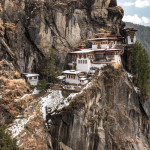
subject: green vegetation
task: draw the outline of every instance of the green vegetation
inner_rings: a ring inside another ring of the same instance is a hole
[[[46,89],[47,83],[46,79],[43,79],[39,81],[37,87],[38,90],[42,90]]]
[[[0,127],[0,150],[19,150],[19,149],[16,144],[15,140],[12,140],[9,134],[5,133],[5,127]]]
[[[37,89],[42,89],[46,88],[46,84],[50,82],[54,82],[55,81],[57,76],[58,76],[59,72],[56,66],[55,57],[56,57],[56,53],[54,49],[47,47],[44,48],[46,52],[46,56],[45,60],[41,63],[41,67],[40,67],[39,71],[41,75],[42,79],[43,80],[39,81],[38,87],[40,87]]]
[[[137,39],[144,47],[148,53],[150,57],[150,27],[148,27],[144,26],[131,23],[128,23],[127,21],[126,26],[127,27],[133,27],[138,30],[136,34],[137,35]]]
[[[149,95],[150,91],[150,60],[148,55],[146,51],[141,44],[137,42],[133,48],[132,47],[131,53],[130,60],[129,58],[130,62],[129,63],[131,67],[131,72],[133,75],[133,81],[136,86],[139,87],[142,96],[147,97]]]

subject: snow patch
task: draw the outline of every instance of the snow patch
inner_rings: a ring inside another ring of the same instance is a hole
[[[133,78],[133,75],[128,72],[126,72],[128,77],[131,78]]]
[[[25,94],[21,97],[18,97],[14,100],[17,102],[19,100],[21,100],[28,96],[32,95],[30,94]]]
[[[134,86],[133,87],[134,89],[137,94],[141,93],[140,92],[140,89],[138,87]],[[133,75],[128,72],[126,72],[127,75],[131,82],[133,81],[131,80],[133,77]]]
[[[32,93],[33,95],[38,94],[39,94],[40,90],[36,90],[38,89],[35,87]]]
[[[86,85],[87,86],[83,88],[83,90],[87,89],[92,86],[92,82],[90,82]],[[81,90],[81,92],[82,92],[82,91]]]
[[[54,90],[56,91],[51,91],[51,93],[47,96],[42,98],[41,101],[41,110],[43,117],[43,118],[46,122],[46,108],[48,108],[52,111],[56,110],[57,108],[58,110],[58,107],[63,101],[62,91],[58,90]]]
[[[53,91],[51,89],[47,89],[48,94],[49,93]]]
[[[92,84],[92,82],[90,82],[86,85],[87,86],[83,88],[81,92],[77,93],[72,93],[65,99],[62,94],[62,91],[60,90],[49,90],[49,92],[52,92],[47,96],[42,98],[41,101],[41,110],[43,117],[44,121],[46,121],[47,110],[54,113],[51,114],[55,114],[55,110],[59,110],[63,108],[64,107],[69,105],[69,100],[76,97],[78,95],[82,93],[83,91],[84,90],[89,88]]]
[[[27,118],[21,118],[24,116],[20,115],[16,117],[18,118],[16,119],[15,120],[10,126],[7,130],[11,133],[12,137],[13,138],[14,138],[20,134],[18,133],[22,133],[20,132],[24,130],[24,126],[28,123],[29,120],[34,117],[34,115],[30,116]]]
[[[140,91],[138,87],[134,86],[134,89],[136,93],[140,93]]]
[[[71,99],[77,96],[79,93],[71,93],[68,97],[67,99]]]
[[[69,106],[69,99],[71,99],[77,96],[79,93],[71,93],[63,102],[63,104],[60,104],[58,108],[58,110],[59,110],[66,106]]]

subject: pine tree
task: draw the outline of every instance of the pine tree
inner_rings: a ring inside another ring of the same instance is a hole
[[[37,87],[38,90],[42,90],[46,89],[47,84],[46,79],[43,79],[39,81]]]
[[[149,95],[150,91],[150,60],[148,55],[146,51],[141,44],[137,42],[134,47],[133,47],[131,51],[131,55],[129,61],[130,59],[131,71],[132,75],[133,73],[133,81],[136,86],[138,86],[141,92],[142,96],[147,97]]]
[[[56,78],[58,75],[59,74],[58,69],[57,69],[55,60],[56,54],[55,50],[51,48],[47,47],[44,48],[47,49],[46,56],[45,60],[41,66],[40,72],[42,76],[43,79],[46,79],[47,82],[52,82],[56,80]]]

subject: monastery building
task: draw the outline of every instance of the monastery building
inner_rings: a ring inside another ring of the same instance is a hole
[[[82,44],[80,49],[77,50],[79,51],[70,52],[69,55],[71,55],[72,60],[68,65],[70,69],[62,72],[63,74],[63,79],[66,83],[73,84],[79,84],[83,85],[88,83],[88,79],[87,77],[91,72],[91,70],[100,69],[105,65],[109,64],[112,65],[116,65],[120,66],[122,64],[121,62],[121,58],[120,56],[122,51],[123,45],[131,45],[135,44],[136,40],[136,36],[135,34],[137,30],[134,30],[134,28],[128,28],[124,29],[125,34],[125,38],[120,35],[112,34],[108,31],[103,30],[105,29],[101,29],[99,33],[96,34],[94,38],[90,39],[87,40],[92,43],[92,48],[87,48],[83,47],[86,45]],[[58,77],[61,78],[62,76]]]

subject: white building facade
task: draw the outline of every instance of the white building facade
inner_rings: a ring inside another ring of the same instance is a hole
[[[133,27],[129,27],[124,29],[125,35],[125,44],[130,45],[132,45],[136,43],[136,35],[137,29],[136,31]]]
[[[64,74],[65,78],[65,82],[70,84],[81,85],[79,84],[83,85],[88,83],[88,82],[87,78],[84,77],[82,72],[80,71],[70,70],[66,70],[62,72]]]
[[[24,73],[25,77],[26,77],[26,81],[32,86],[37,86],[39,79],[39,74],[34,74]]]
[[[82,58],[84,57],[81,58],[77,58],[76,66],[76,70],[88,73],[91,67],[91,61],[88,57],[86,58]]]
[[[126,38],[127,42],[128,45],[135,44],[136,42],[136,37],[135,35],[132,39],[131,36],[127,36],[127,40]]]

